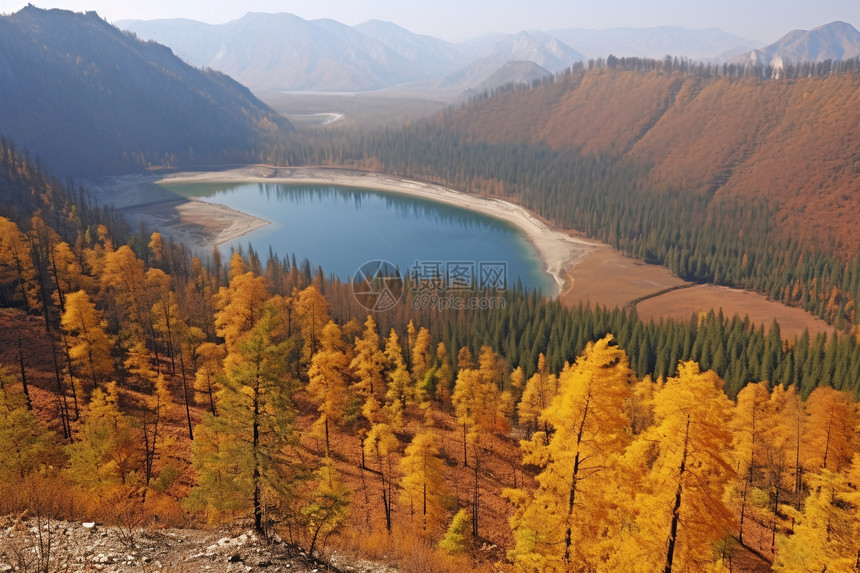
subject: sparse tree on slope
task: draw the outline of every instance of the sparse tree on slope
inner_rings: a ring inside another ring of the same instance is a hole
[[[194,386],[197,391],[205,395],[212,415],[217,415],[217,410],[215,404],[215,396],[221,387],[220,381],[223,375],[223,361],[226,356],[226,351],[223,345],[219,345],[209,342],[205,342],[196,348],[195,352],[198,364]]]
[[[58,453],[53,435],[26,405],[26,397],[13,389],[13,378],[0,366],[0,453],[0,483],[9,485],[22,483],[25,478],[43,467],[59,459]]]
[[[288,360],[289,342],[285,340],[286,330],[275,299],[264,303],[258,320],[243,334],[231,340],[232,349],[225,359],[226,374],[217,405],[219,415],[206,417],[195,440],[192,461],[202,477],[192,495],[192,504],[220,510],[248,509],[252,511],[255,529],[264,534],[264,512],[277,501],[289,503],[299,469],[291,464],[287,456],[294,439],[292,425],[294,417],[291,398],[294,385],[288,378]]]
[[[83,290],[68,294],[66,298],[66,312],[62,315],[61,324],[70,341],[69,356],[77,367],[78,372],[86,373],[89,377],[93,387],[113,373],[113,362],[110,355],[111,343],[105,332],[106,325],[87,294]]]
[[[70,460],[69,472],[74,481],[87,488],[107,492],[111,489],[134,485],[143,459],[143,453],[133,420],[119,410],[119,396],[116,384],[111,381],[104,389],[98,388],[93,392],[89,411],[79,432],[80,439],[67,447]]]
[[[322,330],[319,350],[313,355],[308,372],[309,381],[307,389],[320,414],[316,424],[321,424],[324,428],[326,456],[330,454],[330,424],[341,424],[345,415],[347,401],[348,369],[349,360],[344,351],[341,330],[334,322],[330,321]]]
[[[395,459],[394,458],[399,442],[388,424],[381,423],[373,426],[364,441],[364,456],[373,461],[376,468],[371,470],[380,477],[381,489],[387,533],[392,534],[392,488],[394,476]]]
[[[557,376],[548,372],[544,355],[539,355],[537,372],[527,381],[517,408],[520,423],[526,423],[529,434],[537,429],[538,419],[543,411],[547,408],[557,392],[558,386]],[[548,425],[544,427],[545,438],[549,440],[549,430]],[[544,417],[544,421],[548,420]]]
[[[37,306],[38,302],[38,283],[27,237],[19,229],[15,223],[4,217],[0,217],[0,286],[8,285],[12,295],[11,299],[17,299],[27,311]],[[13,301],[9,300],[7,304]]]
[[[438,437],[433,430],[427,430],[416,435],[405,451],[405,455],[401,460],[401,467],[403,474],[401,481],[401,504],[408,506],[412,515],[420,515],[422,531],[426,535],[436,531],[444,516],[442,499],[445,494],[444,477],[444,464],[439,455]]]

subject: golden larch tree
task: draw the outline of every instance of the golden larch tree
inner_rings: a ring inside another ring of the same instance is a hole
[[[803,458],[802,465],[805,471],[814,473],[821,469],[827,469],[833,472],[840,472],[850,464],[857,439],[858,418],[857,405],[850,393],[838,391],[830,387],[817,387],[806,400],[807,417],[802,439],[801,454]]]
[[[826,572],[831,573],[855,573],[860,563],[860,543],[857,536],[858,531],[857,490],[850,485],[845,473],[835,473],[825,468],[808,476],[810,492],[791,535],[780,535],[778,539],[778,549],[772,570],[782,573]]]
[[[6,286],[12,295],[6,304],[18,299],[27,311],[37,306],[39,290],[36,274],[32,259],[30,245],[25,234],[21,232],[15,223],[4,217],[0,217],[0,286]]]
[[[610,567],[620,567],[627,571],[642,573],[700,570],[714,566],[714,545],[736,527],[731,512],[722,499],[727,482],[735,476],[728,457],[732,436],[728,426],[733,406],[722,390],[723,382],[713,371],[701,372],[695,362],[679,363],[677,377],[669,378],[654,399],[655,425],[637,438],[627,455],[632,458],[632,463],[647,471],[638,488],[633,506],[637,512],[632,532],[621,536],[618,549],[609,562]]]
[[[73,480],[79,484],[98,493],[108,495],[115,489],[134,486],[138,483],[144,454],[134,420],[120,411],[119,404],[119,392],[115,382],[110,382],[104,389],[98,388],[93,391],[89,412],[80,428],[78,441],[67,446],[66,450],[70,458],[69,473]]]
[[[342,425],[346,410],[348,396],[347,392],[349,381],[349,359],[345,353],[341,329],[332,320],[322,330],[319,350],[312,357],[308,374],[308,383],[307,390],[320,415],[315,425],[322,425],[324,430],[326,456],[330,456],[330,424]]]
[[[194,386],[195,390],[205,396],[209,406],[209,410],[212,415],[218,415],[215,403],[215,396],[220,389],[223,372],[223,361],[226,356],[226,350],[224,346],[209,342],[205,342],[196,348],[197,367]]]
[[[749,507],[749,499],[753,489],[761,479],[761,470],[766,460],[766,448],[768,435],[773,427],[769,424],[772,418],[770,411],[772,406],[767,382],[749,383],[739,392],[730,425],[733,436],[732,444],[733,468],[737,476],[730,486],[730,490],[739,506],[739,519],[738,542],[744,544],[744,525],[749,511],[756,509]]]
[[[629,422],[624,412],[634,378],[624,351],[613,344],[610,336],[589,344],[573,366],[568,366],[559,376],[557,393],[540,412],[539,419],[552,429],[551,438],[539,431],[530,442],[523,441],[524,461],[543,469],[537,477],[539,486],[535,492],[508,491],[507,495],[518,507],[511,521],[516,545],[508,554],[521,569],[533,571],[565,571],[575,567],[596,568],[607,559],[604,536],[609,529],[607,519],[613,504],[612,484],[615,477],[611,471],[630,439]]]
[[[368,315],[362,336],[355,339],[353,357],[350,363],[350,367],[354,374],[355,381],[351,388],[352,392],[361,403],[361,410],[371,425],[379,421],[376,417],[379,407],[379,402],[377,397],[383,395],[384,389],[383,370],[386,359],[380,347],[380,339],[375,322],[372,317]]]
[[[382,499],[387,533],[392,534],[392,493],[396,460],[396,452],[400,444],[389,425],[382,423],[373,425],[364,441],[364,457],[373,461],[376,468],[371,470],[380,477]]]
[[[190,504],[216,510],[247,509],[252,512],[255,529],[263,534],[265,508],[275,507],[266,501],[277,498],[284,506],[289,505],[302,468],[290,456],[294,442],[293,421],[295,415],[291,397],[296,384],[288,376],[290,342],[286,337],[286,330],[278,301],[276,297],[262,304],[258,319],[248,330],[232,341],[232,347],[225,359],[225,377],[217,400],[218,416],[206,415],[196,431],[192,460],[201,477],[191,497]],[[232,283],[247,275],[238,275]]]
[[[519,422],[526,425],[529,435],[537,429],[538,420],[541,414],[549,405],[557,393],[558,387],[558,380],[556,376],[548,372],[544,353],[539,354],[537,370],[533,376],[526,382],[517,410]],[[544,429],[547,440],[549,435],[549,429],[547,425]],[[548,422],[546,417],[544,421]]]
[[[311,358],[318,348],[323,329],[330,319],[328,311],[328,304],[324,296],[313,286],[309,286],[293,297],[296,302],[295,307],[299,322],[303,341],[302,352],[302,365],[309,365]]]
[[[400,501],[402,505],[409,507],[411,516],[418,515],[421,522],[421,528],[424,535],[429,535],[436,531],[441,524],[445,513],[442,500],[446,493],[444,481],[444,463],[440,456],[438,435],[432,430],[426,430],[415,435],[411,443],[406,447],[405,454],[400,463],[403,476],[400,482],[401,490]]]
[[[248,272],[233,276],[227,287],[221,287],[216,297],[216,305],[215,324],[216,334],[224,339],[228,352],[234,352],[239,342],[246,333],[250,331],[262,316],[264,304],[269,298],[264,279]]]
[[[68,350],[70,358],[77,367],[77,372],[84,372],[89,376],[93,386],[112,375],[114,368],[111,356],[111,343],[106,333],[106,324],[101,315],[85,291],[81,290],[69,294],[66,298],[66,309],[61,318],[61,325],[68,338],[69,346]]]
[[[21,487],[27,477],[61,460],[55,442],[55,436],[35,415],[27,406],[26,396],[13,387],[13,377],[0,365],[0,453],[0,482],[5,486],[14,486]]]

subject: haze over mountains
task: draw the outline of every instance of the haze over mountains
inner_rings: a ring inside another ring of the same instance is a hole
[[[678,27],[630,28],[595,30],[571,28],[548,31],[523,31],[517,34],[492,34],[457,44],[413,33],[393,23],[373,20],[352,27],[329,19],[305,20],[291,14],[249,13],[241,19],[215,26],[184,19],[118,22],[120,27],[168,46],[193,66],[216,68],[255,90],[363,91],[399,87],[440,91],[449,94],[499,87],[499,81],[513,77],[509,71],[496,73],[510,62],[531,62],[553,74],[578,62],[610,55],[661,58],[667,55],[711,62],[750,61],[750,54],[758,54],[753,63],[768,63],[778,53],[785,61],[839,59],[860,55],[860,33],[848,24],[838,22],[817,28],[811,32],[795,31],[773,45],[757,50],[758,43],[716,29],[690,30]]]
[[[564,29],[551,32],[525,31],[515,34],[493,34],[456,44],[428,36],[415,34],[393,23],[374,20],[351,27],[332,20],[305,20],[291,14],[250,13],[240,19],[216,26],[182,19],[117,22],[119,27],[171,47],[177,55],[194,65],[220,70],[255,90],[365,91],[407,85],[421,89],[466,90],[488,85],[488,79],[509,62],[529,61],[554,74],[578,62],[611,54],[659,58],[667,54],[697,58],[718,58],[727,52],[732,56],[755,49],[757,43],[715,29],[691,30],[672,28],[590,30]]]
[[[140,41],[105,22],[94,12],[83,14],[59,10],[44,10],[29,6],[14,14],[0,17],[0,127],[0,133],[45,162],[54,171],[67,174],[104,173],[172,163],[179,159],[190,162],[220,159],[249,160],[258,143],[289,129],[289,123],[254,97],[248,89],[221,73],[193,68],[175,56],[169,49],[157,43]]]

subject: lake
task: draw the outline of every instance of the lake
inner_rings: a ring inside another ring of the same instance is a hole
[[[308,258],[315,269],[319,265],[328,273],[349,281],[358,269],[368,261],[383,260],[394,264],[405,275],[415,268],[424,279],[432,269],[441,269],[441,273],[473,273],[477,282],[483,272],[491,271],[497,279],[500,268],[505,274],[509,288],[521,281],[524,287],[552,294],[555,290],[555,281],[546,273],[535,249],[515,227],[506,222],[472,211],[402,194],[328,185],[241,183],[173,183],[163,185],[177,194],[227,206],[271,222],[266,226],[221,246],[222,255],[251,245],[264,258],[270,247],[281,257],[294,254],[298,261]]]

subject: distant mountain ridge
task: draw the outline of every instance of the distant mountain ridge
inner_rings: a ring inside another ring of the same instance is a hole
[[[84,14],[58,10],[44,10],[29,6],[14,14],[0,17],[0,127],[0,134],[37,156],[55,172],[75,175],[124,171],[155,165],[232,159],[246,161],[252,159],[260,141],[278,137],[290,129],[289,123],[253,96],[249,90],[223,74],[193,68],[175,56],[170,49],[152,42],[143,42],[103,21],[94,11]]]
[[[850,24],[838,21],[809,30],[793,30],[774,43],[763,48],[752,51],[735,59],[736,63],[750,63],[758,65],[769,65],[775,62],[823,62],[827,60],[839,61],[860,56],[860,32]]]
[[[575,28],[553,30],[548,33],[580,51],[588,58],[605,57],[610,54],[617,56],[629,56],[649,58],[663,58],[666,54],[697,60],[717,61],[723,59],[723,54],[747,52],[757,47],[758,43],[751,40],[730,34],[716,28],[693,30],[675,26],[660,26],[651,28],[615,28],[603,30],[594,30]]]
[[[429,78],[452,67],[456,52],[441,41],[418,36],[384,23],[367,23],[364,27],[365,32],[332,20],[305,20],[291,14],[271,14],[249,13],[240,19],[216,26],[183,20],[163,20],[124,22],[118,23],[142,38],[160,42],[173,48],[177,54],[193,65],[214,68],[257,90],[291,90],[366,91]],[[373,35],[385,36],[392,47],[377,39]]]
[[[473,91],[484,85],[501,68],[511,62],[530,61],[554,74],[589,58],[615,56],[662,57],[668,54],[695,59],[719,60],[752,50],[760,44],[714,29],[700,30],[666,27],[640,29],[624,28],[605,30],[562,29],[548,32],[535,30],[509,34],[492,34],[457,44],[411,32],[393,23],[373,20],[351,27],[332,20],[305,20],[291,14],[250,13],[237,20],[217,26],[184,20],[119,21],[117,25],[140,36],[169,46],[181,57],[193,65],[218,69],[255,90],[356,91],[378,90],[396,86],[430,89]]]
[[[566,69],[576,62],[585,61],[585,56],[550,34],[538,31],[528,32],[523,31],[517,34],[494,34],[459,44],[461,49],[474,59],[478,59],[499,56],[509,61],[530,61],[554,73]]]

